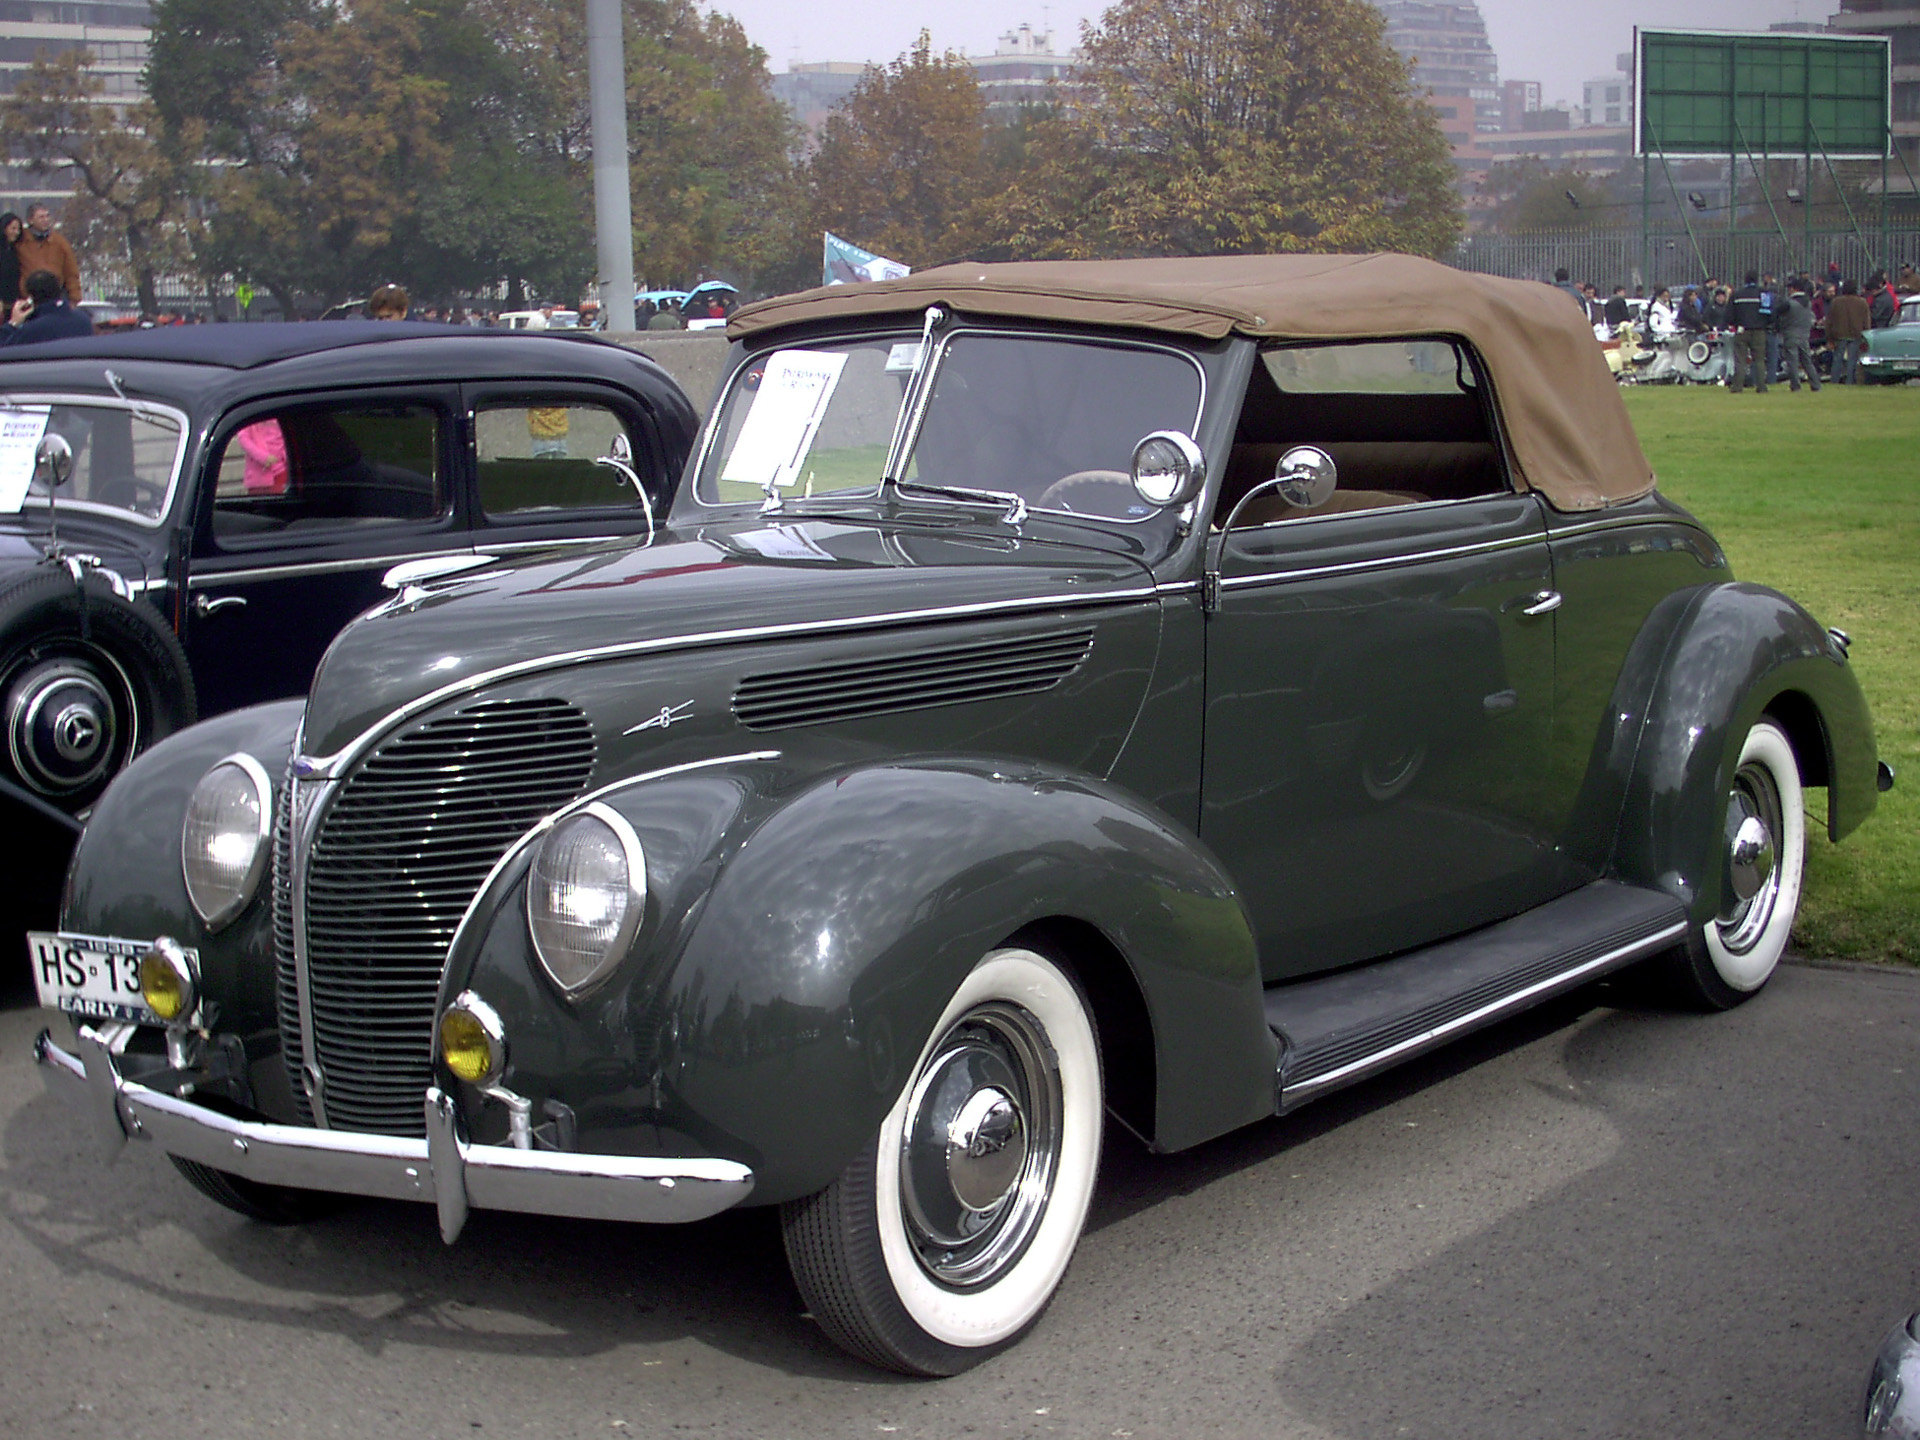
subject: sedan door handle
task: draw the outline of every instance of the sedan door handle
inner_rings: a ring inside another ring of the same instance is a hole
[[[201,592],[194,597],[193,608],[196,617],[203,618],[210,616],[224,609],[235,607],[244,607],[247,603],[246,597],[234,595],[213,597]]]
[[[1563,602],[1563,597],[1558,591],[1544,590],[1533,595],[1522,610],[1522,614],[1529,617],[1543,615],[1558,609]]]

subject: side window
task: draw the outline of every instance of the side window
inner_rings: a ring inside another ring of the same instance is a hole
[[[1503,493],[1510,489],[1477,369],[1465,347],[1441,338],[1277,347],[1264,351],[1249,384],[1213,523],[1218,528],[1241,497],[1275,474],[1280,457],[1296,446],[1313,446],[1334,461],[1337,483],[1331,496],[1319,504],[1299,507],[1271,490],[1252,498],[1240,513],[1236,527]]]
[[[638,508],[642,503],[629,472],[644,484],[654,485],[644,450],[636,446],[625,422],[613,410],[587,401],[561,400],[551,404],[523,403],[482,405],[474,414],[480,508],[488,518],[530,518],[539,514],[614,507]]]
[[[441,415],[434,407],[416,404],[349,404],[292,408],[261,417],[229,434],[219,461],[212,530],[223,543],[259,536],[430,520],[448,512],[448,486],[442,470]]]

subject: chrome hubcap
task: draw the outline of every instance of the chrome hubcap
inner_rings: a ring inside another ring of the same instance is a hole
[[[907,1233],[922,1269],[939,1282],[957,1288],[985,1284],[998,1276],[1024,1253],[1044,1213],[1059,1153],[1061,1094],[1057,1066],[1038,1021],[1019,1006],[997,1002],[972,1011],[941,1038],[911,1091],[900,1157],[900,1191]]]
[[[1757,943],[1771,918],[1779,886],[1776,839],[1782,824],[1781,802],[1771,774],[1763,765],[1743,766],[1735,778],[1726,813],[1722,909],[1717,918],[1722,942],[1731,952],[1743,952]]]
[[[15,771],[30,786],[43,795],[63,796],[94,784],[110,773],[119,750],[114,699],[94,670],[70,660],[45,661],[24,673],[12,688],[6,707],[8,747]]]

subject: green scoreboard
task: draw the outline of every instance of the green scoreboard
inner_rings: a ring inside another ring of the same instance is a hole
[[[1636,31],[1636,155],[1825,155],[1833,159],[1880,159],[1887,151],[1890,114],[1890,42],[1886,37],[1788,33],[1689,32],[1640,29]]]

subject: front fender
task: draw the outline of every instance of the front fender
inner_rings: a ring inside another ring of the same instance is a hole
[[[199,779],[218,761],[237,752],[253,755],[273,779],[276,795],[287,765],[305,702],[295,698],[234,711],[184,729],[153,746],[115,778],[94,809],[76,847],[68,872],[61,924],[68,931],[137,939],[167,935],[198,951],[204,992],[220,1004],[220,1027],[248,1036],[276,1030],[270,885],[264,877],[257,895],[243,913],[216,934],[208,931],[190,905],[181,866],[181,828],[188,800]]]
[[[1720,907],[1722,830],[1727,796],[1747,730],[1765,714],[1786,727],[1808,784],[1828,787],[1829,835],[1836,841],[1855,829],[1874,809],[1876,752],[1867,705],[1843,650],[1804,609],[1779,592],[1748,583],[1722,583],[1679,594],[1649,620],[1649,635],[1659,642],[1635,649],[1616,689],[1613,712],[1618,724],[1610,767],[1620,778],[1625,797],[1609,869],[1622,879],[1663,889],[1684,903],[1695,923],[1705,923]]]
[[[1103,782],[1019,763],[955,759],[884,765],[764,789],[774,772],[674,777],[604,797],[632,821],[649,851],[649,935],[604,992],[566,1007],[536,971],[523,920],[525,859],[502,873],[460,973],[533,1040],[507,1083],[551,1091],[578,1111],[582,1144],[723,1155],[754,1167],[756,1204],[804,1195],[827,1185],[872,1135],[899,1092],[959,980],[985,954],[1031,923],[1067,916],[1097,928],[1124,959],[1150,1016],[1156,1082],[1155,1143],[1177,1149],[1271,1113],[1276,1046],[1264,1022],[1254,941],[1237,893],[1198,841],[1140,802]],[[566,1056],[591,1051],[598,1080],[565,1079]],[[677,858],[653,854],[677,830]]]

